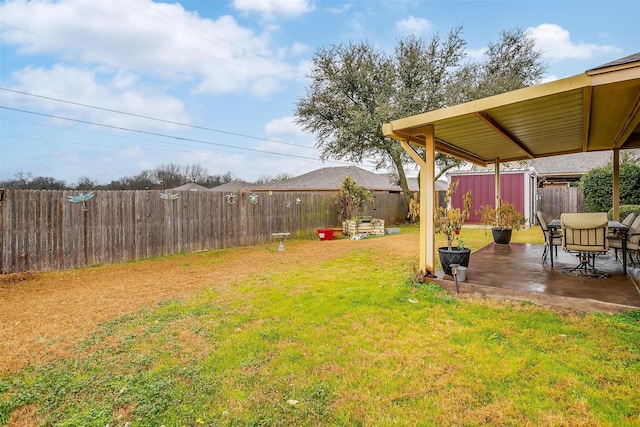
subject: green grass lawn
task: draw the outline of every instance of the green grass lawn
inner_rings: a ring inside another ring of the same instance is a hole
[[[65,359],[0,377],[0,425],[7,423],[13,410],[31,404],[45,426],[118,426],[130,421],[132,426],[314,426],[405,426],[524,426],[625,426],[640,425],[640,311],[614,315],[577,313],[541,308],[528,303],[504,302],[449,294],[432,284],[413,284],[409,257],[380,257],[373,249],[356,249],[340,259],[277,269],[238,281],[222,293],[213,282],[189,299],[167,301],[150,309],[102,324]],[[483,230],[462,229],[466,245],[475,249],[489,238]],[[539,229],[515,232],[514,241],[542,241]],[[417,233],[417,227],[403,227],[402,233]]]

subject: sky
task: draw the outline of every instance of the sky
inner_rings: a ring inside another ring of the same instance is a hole
[[[462,25],[468,59],[480,59],[488,43],[497,42],[501,31],[522,27],[534,38],[549,68],[544,82],[571,76],[640,51],[640,0],[608,1],[462,1],[374,0],[370,1],[294,0],[200,0],[168,2],[144,0],[76,0],[42,1],[8,0],[0,2],[0,181],[15,178],[18,173],[52,177],[72,185],[84,176],[103,184],[166,164],[202,166],[210,175],[232,174],[235,178],[250,181],[282,174],[295,176],[324,167],[352,165],[341,160],[320,160],[314,137],[294,124],[295,103],[306,94],[310,61],[317,49],[345,43],[366,41],[391,54],[398,39],[411,34],[428,39]],[[368,161],[358,166],[375,171]]]

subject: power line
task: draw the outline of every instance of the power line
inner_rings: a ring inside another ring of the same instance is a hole
[[[80,142],[62,141],[58,140],[54,140],[43,138],[38,138],[28,137],[16,135],[5,135],[7,134],[1,136],[4,138],[13,139],[27,141],[34,141],[61,144],[79,145],[83,146],[113,148],[115,148],[111,145]],[[169,149],[147,148],[140,148],[144,151],[148,151],[153,150],[153,151],[176,152],[184,152],[188,153],[193,151],[187,150],[173,150]]]
[[[236,146],[191,138],[163,134],[156,132],[146,131],[101,123],[78,119],[71,118],[21,109],[0,105],[0,108],[13,111],[36,115],[87,124],[119,130],[132,132],[185,141],[236,149],[265,154],[282,156],[301,159],[318,161],[319,159],[310,157],[276,152]],[[343,162],[335,162],[338,163],[345,163]]]
[[[318,149],[315,147],[311,147],[299,144],[290,143],[281,141],[264,138],[228,131],[196,125],[187,124],[164,119],[157,118],[149,116],[132,113],[85,104],[46,96],[29,93],[12,89],[0,87],[1,90],[34,97],[60,102],[83,107],[135,117],[170,124],[182,126],[196,129],[203,130],[251,139],[275,143],[308,149]]]
[[[139,138],[133,138],[129,136],[114,134],[108,134],[109,138],[113,138],[124,139],[128,141],[140,141],[141,143],[160,144],[177,147],[183,147],[189,150],[167,150],[155,147],[141,147],[142,150],[149,151],[170,151],[190,153],[194,152],[191,145],[183,144],[185,145],[162,141]],[[83,129],[70,128],[59,125],[19,119],[4,116],[0,116],[0,120],[22,123],[34,126],[56,128],[63,128],[65,132],[70,132],[84,133],[102,136],[106,134],[100,132]],[[127,148],[127,146],[120,145],[116,147],[112,145],[93,144],[84,142],[81,143],[77,142],[54,140],[49,140],[25,137],[17,135],[0,134],[2,138],[9,138],[48,142],[68,144],[116,148]]]

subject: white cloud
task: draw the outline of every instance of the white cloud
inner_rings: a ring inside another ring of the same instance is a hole
[[[288,17],[294,17],[304,14],[313,10],[313,6],[306,0],[234,0],[233,5],[235,8],[243,12],[256,12],[262,14],[267,17],[272,17],[276,15],[280,15]]]
[[[527,31],[536,41],[537,47],[543,50],[545,57],[551,60],[580,59],[587,59],[600,54],[621,53],[621,49],[608,45],[601,45],[572,41],[569,32],[558,25],[545,23],[537,26],[528,28]]]
[[[85,69],[55,64],[52,68],[38,68],[28,67],[14,72],[11,87],[15,90],[38,95],[40,97],[32,97],[6,92],[2,95],[6,101],[36,107],[41,111],[49,111],[57,115],[68,116],[72,118],[93,121],[114,126],[142,128],[171,128],[176,126],[169,124],[126,115],[49,100],[41,97],[46,97],[109,109],[185,123],[189,123],[190,119],[181,101],[173,97],[146,90],[133,74],[120,73],[106,76],[94,69]]]
[[[292,55],[301,55],[309,51],[309,46],[305,44],[297,42],[295,43],[294,43],[290,50]]]
[[[265,126],[265,133],[271,140],[283,141],[287,144],[283,144],[272,141],[261,141],[259,148],[270,152],[287,153],[296,156],[302,156],[316,159],[319,154],[318,150],[314,147],[315,142],[315,138],[313,134],[307,133],[299,126],[295,122],[295,116],[289,116],[269,121]]]
[[[132,70],[173,85],[185,84],[204,92],[223,93],[247,91],[264,96],[281,89],[279,83],[290,79],[294,72],[286,62],[286,57],[278,56],[268,29],[259,34],[241,25],[231,16],[222,16],[215,20],[202,18],[196,14],[184,10],[180,4],[157,3],[147,0],[122,4],[108,0],[94,0],[89,3],[77,0],[62,0],[58,2],[36,2],[10,1],[0,4],[0,14],[7,25],[0,27],[3,44],[15,46],[21,55],[44,55],[53,61],[93,67],[104,66],[114,69]],[[274,11],[301,8],[305,2],[293,2],[290,7],[287,0],[282,2],[261,2],[264,8],[268,4]],[[299,53],[299,46],[295,45],[288,52]]]
[[[294,116],[289,116],[278,119],[273,120],[269,122],[265,125],[265,133],[270,137],[302,136],[304,133],[300,127],[294,123]]]
[[[409,34],[415,34],[417,35],[426,33],[432,30],[432,23],[424,18],[417,18],[413,16],[409,16],[409,17],[403,20],[396,22],[396,29],[402,33]]]
[[[326,5],[324,10],[330,13],[335,14],[342,14],[352,9],[353,8],[353,4],[351,3],[347,3],[335,5],[330,3]]]

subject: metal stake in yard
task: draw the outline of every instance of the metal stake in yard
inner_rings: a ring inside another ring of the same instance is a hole
[[[456,287],[456,293],[459,294],[458,277],[458,270],[459,264],[450,264],[451,270],[455,281]]]

